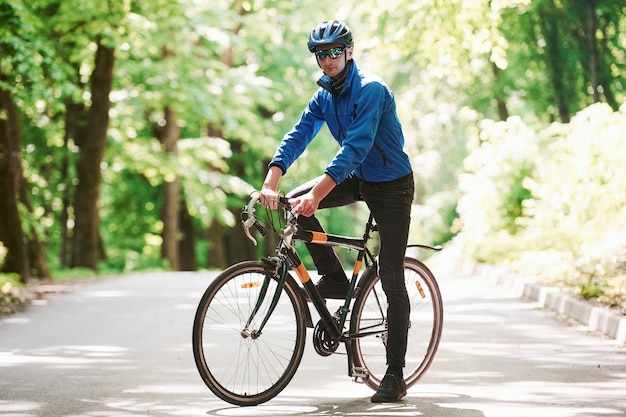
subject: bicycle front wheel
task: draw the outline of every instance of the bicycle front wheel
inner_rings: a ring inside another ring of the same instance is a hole
[[[443,324],[443,307],[441,295],[435,278],[429,269],[419,260],[406,257],[405,262],[405,281],[410,303],[410,317],[404,378],[408,388],[414,385],[430,366],[440,341]],[[350,324],[350,335],[357,335],[351,344],[354,364],[361,372],[365,371],[368,376],[365,382],[370,388],[377,390],[387,368],[386,356],[387,334],[387,299],[381,285],[380,279],[374,269],[369,269],[359,285],[359,292],[355,301]]]
[[[273,312],[267,317],[279,281],[273,270],[261,262],[247,261],[232,266],[219,275],[209,286],[200,301],[194,320],[192,342],[195,362],[202,379],[213,393],[223,400],[236,405],[255,405],[268,401],[282,391],[293,377],[302,357],[306,336],[306,323],[298,295],[298,286],[291,280],[286,281]],[[265,278],[269,279],[266,294],[262,294]],[[261,332],[257,334],[261,322],[267,318],[267,322]],[[246,325],[257,306],[257,311],[250,324]]]

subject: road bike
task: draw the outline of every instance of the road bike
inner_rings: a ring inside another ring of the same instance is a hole
[[[322,356],[333,355],[343,343],[347,357],[349,377],[377,391],[386,370],[387,302],[378,274],[377,258],[368,245],[377,231],[377,226],[371,214],[365,225],[365,232],[361,238],[301,230],[287,198],[281,197],[278,209],[268,210],[259,203],[260,194],[256,192],[242,211],[242,222],[246,235],[257,245],[249,229],[254,228],[263,236],[275,239],[276,253],[256,261],[244,261],[230,266],[211,282],[200,300],[194,319],[192,340],[195,363],[204,382],[216,396],[229,403],[241,406],[258,405],[275,397],[286,387],[296,372],[303,355],[308,328],[312,328],[312,340],[315,351]],[[405,257],[405,280],[411,307],[405,370],[404,375],[407,387],[414,385],[430,366],[438,347],[443,328],[443,308],[441,294],[435,277],[425,264],[416,258]],[[316,288],[295,247],[297,241],[347,248],[356,254],[346,298],[333,314]],[[315,308],[320,318],[314,326],[309,303]],[[435,250],[442,248],[416,244],[407,246]],[[257,215],[260,209],[265,215]]]

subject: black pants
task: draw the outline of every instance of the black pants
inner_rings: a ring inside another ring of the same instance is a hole
[[[410,309],[404,278],[404,259],[408,238],[411,208],[414,191],[413,174],[393,181],[378,183],[365,182],[352,175],[333,189],[319,204],[320,209],[344,206],[361,199],[365,201],[378,224],[380,240],[379,267],[379,276],[388,301],[388,329],[387,364],[395,366],[404,366],[405,360]],[[307,247],[320,274],[325,275],[339,270],[343,268],[332,247],[313,244],[308,244]],[[309,217],[299,216],[298,221],[301,227],[307,230],[323,232],[324,230],[318,219],[314,216]],[[309,191],[320,180],[317,178],[302,185],[289,193],[287,197],[296,197]]]

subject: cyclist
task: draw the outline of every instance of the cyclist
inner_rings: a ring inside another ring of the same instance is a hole
[[[410,308],[404,278],[404,259],[409,229],[411,207],[414,191],[414,181],[409,157],[404,151],[404,138],[402,128],[396,113],[396,106],[393,94],[380,77],[362,71],[353,60],[354,43],[351,31],[343,21],[329,20],[318,24],[309,34],[308,45],[324,75],[316,82],[320,87],[313,95],[297,123],[283,138],[272,159],[261,191],[262,201],[269,207],[276,207],[278,183],[289,167],[303,152],[325,123],[341,148],[326,168],[323,175],[304,184],[288,194],[300,225],[303,229],[323,232],[323,228],[314,214],[316,210],[347,205],[361,199],[365,201],[378,224],[380,240],[379,271],[381,282],[388,300],[388,316],[387,370],[377,393],[371,398],[371,402],[391,402],[401,400],[406,394],[406,385],[403,378]],[[339,260],[331,247],[309,244],[307,247],[322,278],[316,284],[323,298],[345,298],[348,288],[348,281]]]

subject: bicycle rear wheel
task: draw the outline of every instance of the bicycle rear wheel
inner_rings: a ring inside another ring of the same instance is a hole
[[[431,364],[440,341],[443,324],[443,308],[441,295],[435,278],[429,269],[419,260],[406,257],[405,262],[405,280],[411,308],[407,350],[404,377],[407,387],[414,385]],[[365,382],[370,388],[377,390],[387,368],[386,358],[387,326],[387,300],[376,271],[370,268],[359,285],[359,292],[355,301],[350,322],[350,335],[369,333],[369,335],[353,339],[351,344],[354,366],[367,371],[368,377]]]
[[[198,306],[194,320],[192,342],[195,362],[202,379],[213,393],[223,400],[236,405],[255,405],[268,401],[282,391],[292,378],[302,358],[306,336],[305,319],[297,292],[299,287],[290,280],[286,281],[274,310],[258,338],[253,334],[265,317],[278,284],[278,279],[274,271],[261,262],[247,261],[232,266],[219,275],[207,288]],[[261,305],[252,322],[248,327],[249,331],[244,331],[245,326],[258,301],[265,278],[269,276],[269,287]]]

